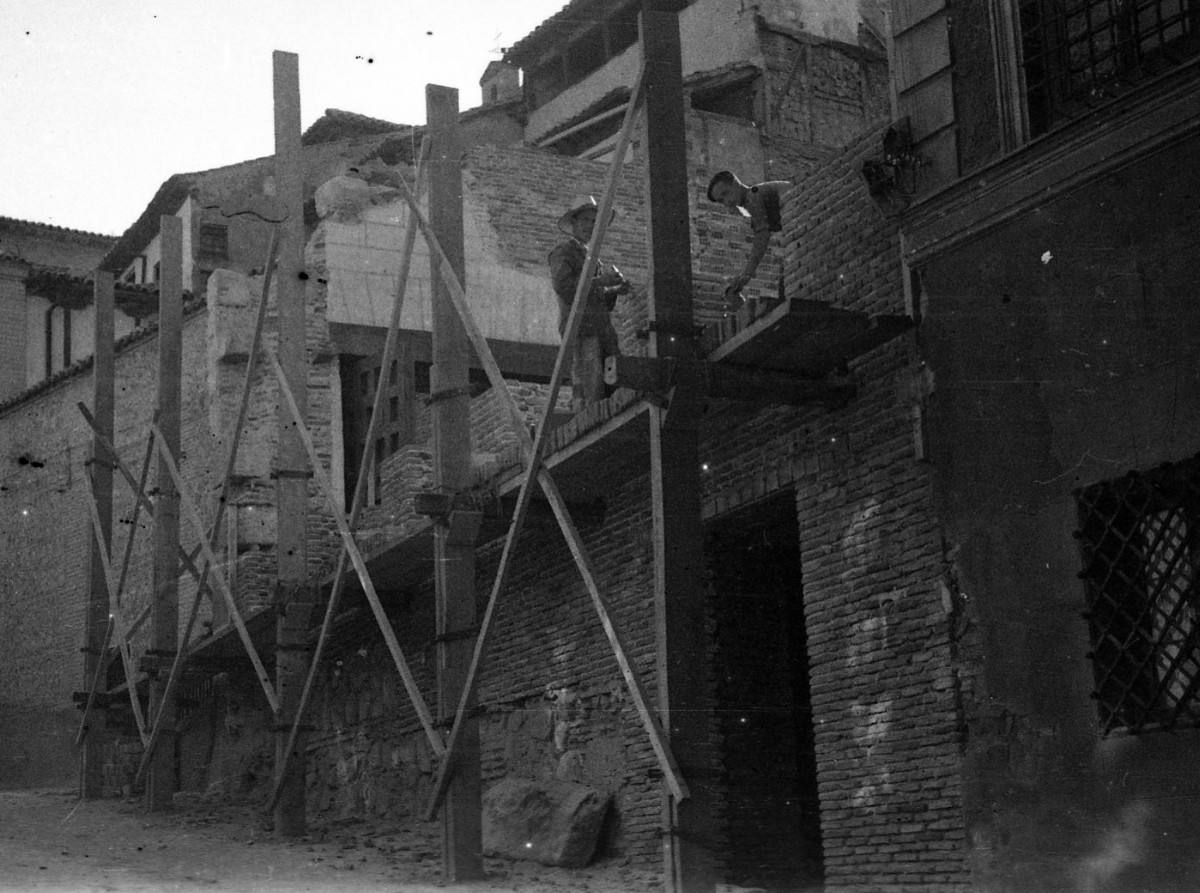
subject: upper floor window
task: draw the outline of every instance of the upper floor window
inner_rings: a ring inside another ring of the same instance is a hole
[[[1037,136],[1108,101],[1147,78],[1173,67],[1200,52],[1200,0],[1019,0],[1019,21],[1025,94],[1030,136]]]
[[[1200,457],[1145,473],[1134,473],[1078,491],[1077,495],[1088,620],[1090,626],[1096,703],[1102,732],[1121,729],[1133,732],[1200,722]]]
[[[228,259],[228,226],[221,224],[202,224],[199,228],[199,239],[198,252],[199,256],[209,259],[222,260]]]

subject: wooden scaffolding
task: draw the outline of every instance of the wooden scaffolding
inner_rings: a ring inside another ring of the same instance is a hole
[[[449,882],[482,877],[480,749],[475,696],[518,541],[536,492],[540,492],[561,530],[661,772],[665,878],[671,891],[713,891],[720,880],[711,842],[719,806],[710,785],[688,785],[692,773],[704,771],[710,693],[701,663],[708,658],[701,592],[703,560],[698,444],[700,414],[706,400],[840,405],[853,397],[853,382],[837,371],[846,360],[898,334],[908,323],[791,300],[714,346],[701,341],[693,316],[687,168],[677,3],[646,0],[642,20],[643,65],[633,83],[579,285],[554,363],[544,410],[531,435],[485,337],[473,318],[465,289],[458,93],[443,87],[427,87],[427,128],[412,189],[400,182],[409,217],[381,369],[396,355],[409,268],[417,235],[427,241],[434,269],[432,402],[437,489],[420,497],[435,524],[381,556],[364,556],[354,536],[365,501],[385,389],[377,388],[349,510],[339,503],[309,430],[306,398],[302,189],[297,58],[275,53],[277,204],[256,326],[215,521],[206,526],[178,471],[178,260],[172,218],[163,218],[164,265],[160,317],[160,401],[140,476],[121,462],[112,443],[111,277],[97,275],[96,387],[93,410],[80,406],[94,431],[92,516],[95,533],[85,670],[89,693],[78,740],[85,744],[81,782],[85,796],[96,796],[103,712],[91,708],[115,693],[99,691],[114,640],[144,748],[137,781],[147,780],[149,806],[169,806],[169,749],[159,743],[173,732],[174,696],[185,660],[219,647],[190,638],[202,596],[221,599],[275,718],[276,762],[268,808],[281,835],[304,832],[305,718],[346,584],[357,579],[438,765],[426,817],[442,816],[444,875]],[[650,270],[648,356],[610,360],[605,379],[638,395],[603,408],[604,420],[566,445],[551,416],[583,315],[583,296],[603,242],[627,150],[639,120],[646,140]],[[279,587],[273,598],[275,674],[268,672],[251,628],[220,573],[214,553],[257,363],[267,364],[279,390]],[[655,579],[653,610],[657,658],[654,700],[634,663],[563,494],[597,487],[596,472],[584,470],[583,454],[595,469],[612,462],[646,462],[651,483]],[[478,506],[458,497],[470,487],[469,374],[472,350],[504,408],[523,455],[523,471],[496,484],[505,506],[505,539],[483,613],[476,617],[475,564],[483,518]],[[427,561],[431,549],[436,559],[437,704],[426,704],[373,579]],[[112,470],[119,471],[136,495],[135,512],[154,512],[156,595],[149,611],[130,619],[121,610],[130,546],[118,571],[111,558]],[[342,545],[327,594],[307,575],[304,537],[310,482],[324,496]],[[150,717],[142,716],[129,640],[148,615],[154,632]],[[179,640],[178,591],[168,585],[182,567],[197,580],[198,591]],[[268,352],[260,345],[271,279],[278,281],[279,348]],[[195,529],[201,545],[190,555],[178,547],[181,522]],[[153,505],[147,495],[148,468],[157,459],[159,497]],[[314,638],[314,609],[323,598],[323,616]]]

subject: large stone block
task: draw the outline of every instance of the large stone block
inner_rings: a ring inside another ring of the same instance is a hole
[[[518,859],[534,860],[543,864],[567,867],[581,867],[587,865],[594,855],[609,799],[603,792],[587,786],[559,780],[538,780],[510,777],[502,780],[488,790],[483,800],[483,841],[485,854]]]

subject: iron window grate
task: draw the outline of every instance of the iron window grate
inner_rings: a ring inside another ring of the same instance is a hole
[[[1199,458],[1095,485],[1076,492],[1086,600],[1085,618],[1089,621],[1092,649],[1088,655],[1093,667],[1100,726],[1104,734],[1118,729],[1134,732],[1200,722],[1200,462]]]
[[[1031,136],[1038,136],[1058,124],[1099,107],[1145,79],[1175,67],[1200,52],[1200,0],[1020,0],[1020,22],[1025,88]]]

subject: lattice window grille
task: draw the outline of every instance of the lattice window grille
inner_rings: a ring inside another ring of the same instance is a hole
[[[1062,122],[1103,104],[1146,78],[1175,67],[1200,52],[1200,0],[1022,0],[1019,7],[1023,67],[1030,128],[1035,136]]]
[[[1092,649],[1088,655],[1093,667],[1100,724],[1104,733],[1122,729],[1132,732],[1200,723],[1200,460],[1194,459],[1144,474],[1136,473],[1077,492],[1086,601],[1085,618],[1089,621]]]

